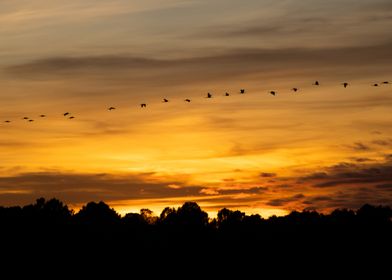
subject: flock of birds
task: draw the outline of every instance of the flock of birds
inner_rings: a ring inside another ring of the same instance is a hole
[[[383,81],[385,82],[371,84],[374,87],[378,87],[381,85],[387,85],[392,83],[388,81]],[[64,112],[63,116],[71,120],[76,118],[69,112]],[[24,120],[28,122],[34,122],[34,119],[32,119],[28,117],[23,117],[23,121]],[[340,84],[345,88],[349,87],[349,82],[344,82]],[[276,96],[277,92],[273,90],[268,93],[272,95],[272,96]],[[208,91],[206,98],[212,98],[213,96],[214,95],[209,92]],[[313,84],[313,86],[320,86],[320,82],[316,80]],[[239,94],[245,94],[247,90],[243,89],[240,89]],[[141,108],[145,108],[147,107],[147,103],[141,103],[140,106]],[[110,111],[116,110],[116,108],[112,106],[111,106],[106,109]],[[298,92],[300,88],[294,87],[291,90],[294,92]],[[168,98],[164,98],[161,102],[165,103],[169,102]],[[39,115],[40,118],[44,118],[48,117],[44,114]],[[184,102],[190,103],[191,99],[186,98]],[[223,96],[230,96],[230,93],[226,92]],[[9,120],[5,120],[4,122],[6,123],[10,123],[13,121]]]

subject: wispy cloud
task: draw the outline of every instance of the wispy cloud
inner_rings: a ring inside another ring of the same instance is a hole
[[[78,78],[104,75],[108,78],[128,77],[129,82],[153,80],[155,84],[167,82],[180,84],[201,81],[205,82],[225,79],[236,76],[244,76],[257,73],[267,75],[271,78],[284,68],[287,74],[298,75],[298,68],[302,67],[304,71],[301,75],[308,75],[307,71],[322,71],[329,67],[336,67],[352,71],[359,71],[358,74],[362,75],[358,66],[366,64],[368,68],[382,73],[391,65],[392,59],[388,54],[392,44],[386,44],[369,47],[337,48],[333,49],[305,49],[307,48],[269,50],[265,49],[240,49],[227,51],[218,55],[178,59],[156,59],[121,55],[85,56],[77,57],[50,57],[5,67],[4,73],[19,78],[31,78],[38,77],[46,79],[57,78]],[[176,79],[171,78],[174,74]]]

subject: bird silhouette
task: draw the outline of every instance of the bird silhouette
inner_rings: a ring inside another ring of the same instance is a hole
[[[383,84],[389,84],[389,81],[384,81]]]
[[[299,89],[295,87],[291,89],[293,90],[291,91],[297,92],[298,90]]]
[[[245,89],[240,89],[240,94],[244,94],[245,93]]]
[[[212,98],[212,94],[211,93],[207,93],[207,98]]]
[[[226,91],[225,96],[229,96],[231,95],[227,92]]]
[[[70,114],[71,113],[67,112],[62,115],[65,116],[66,116]]]
[[[111,111],[117,109],[114,107],[109,107],[108,110]]]
[[[347,88],[348,85],[350,85],[346,82],[345,82],[341,84],[345,87],[343,88]]]
[[[30,122],[31,122],[35,121],[32,119],[27,120]]]
[[[45,118],[47,116],[43,114],[39,116],[42,118]]]
[[[30,118],[26,117],[23,117],[24,120],[28,120]]]
[[[69,119],[74,119],[75,117],[74,116],[70,116]]]
[[[3,121],[6,123],[10,123],[12,121],[8,120]]]
[[[189,103],[190,102],[192,101],[189,99],[185,99],[184,101]]]
[[[165,98],[163,100],[164,104],[165,103],[169,102],[169,100]]]
[[[378,87],[379,85],[380,84],[376,83],[372,85],[375,87]]]
[[[274,91],[270,91],[270,94],[274,96],[276,95],[276,92]]]
[[[140,108],[146,107],[147,104],[143,103],[139,105],[142,107]]]
[[[316,80],[313,85],[318,86],[320,85],[319,81]]]

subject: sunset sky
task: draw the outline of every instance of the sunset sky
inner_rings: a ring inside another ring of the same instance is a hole
[[[15,0],[0,2],[0,205],[25,205],[42,196],[59,198],[76,209],[87,202],[104,200],[122,214],[150,207],[157,215],[166,206],[178,206],[187,201],[195,201],[211,214],[224,207],[267,216],[284,214],[292,210],[315,209],[322,211],[345,207],[355,208],[367,203],[392,205],[392,2],[388,0],[135,0]],[[68,111],[76,118],[71,120],[62,115]],[[247,89],[245,94],[238,94],[241,88]],[[290,89],[294,87],[300,88],[296,94]],[[204,98],[211,91],[213,99]],[[140,108],[140,103],[147,103],[147,108]],[[276,97],[268,93],[273,90],[277,92]],[[312,85],[316,79],[321,86]],[[350,84],[345,90],[343,81]],[[29,123],[24,116],[35,120]],[[113,105],[117,110],[107,111]]]

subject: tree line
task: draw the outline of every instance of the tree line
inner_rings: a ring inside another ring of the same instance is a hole
[[[259,215],[247,215],[241,211],[222,208],[213,219],[194,202],[187,202],[177,208],[166,207],[158,217],[148,209],[141,209],[139,213],[131,213],[121,216],[113,209],[103,202],[89,202],[76,213],[60,200],[39,198],[35,203],[21,207],[0,207],[0,265],[2,269],[18,266],[12,270],[12,275],[25,272],[36,272],[41,275],[50,269],[57,271],[55,275],[79,275],[80,271],[90,274],[100,275],[104,271],[113,277],[113,273],[138,275],[168,275],[179,274],[184,278],[197,275],[201,280],[214,271],[222,280],[223,275],[231,276],[235,272],[244,277],[244,273],[259,275],[269,270],[278,275],[284,272],[297,272],[301,275],[312,267],[323,273],[329,271],[334,275],[342,270],[351,273],[372,263],[377,263],[377,269],[390,267],[389,257],[382,257],[392,251],[392,209],[387,206],[375,206],[367,204],[356,210],[346,209],[337,209],[328,214],[324,214],[313,211],[294,211],[285,216],[264,218]],[[354,263],[354,267],[348,266],[349,261]]]
[[[179,208],[166,207],[158,217],[148,208],[141,209],[139,213],[128,213],[122,217],[112,208],[104,202],[90,202],[85,205],[76,213],[61,201],[55,198],[51,199],[40,198],[34,203],[26,206],[0,207],[0,224],[7,227],[21,227],[26,226],[35,227],[90,227],[110,229],[112,227],[118,229],[129,227],[136,229],[146,229],[150,228],[191,230],[196,231],[200,230],[221,231],[234,231],[247,229],[256,230],[261,227],[278,229],[283,227],[287,229],[292,229],[326,227],[340,227],[344,228],[361,226],[366,227],[392,226],[392,209],[388,206],[377,206],[366,204],[357,210],[347,209],[337,209],[328,214],[323,214],[316,211],[293,211],[285,216],[272,216],[266,219],[257,214],[248,215],[238,210],[232,210],[225,208],[219,210],[216,218],[209,218],[207,213],[195,202],[186,202]]]

